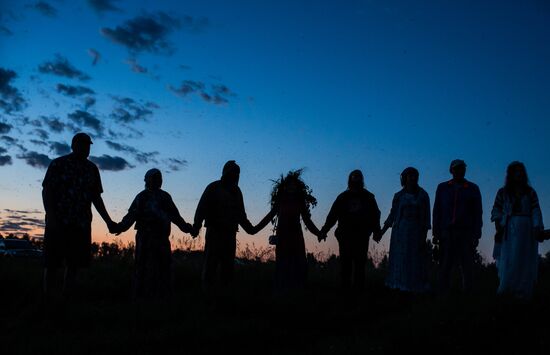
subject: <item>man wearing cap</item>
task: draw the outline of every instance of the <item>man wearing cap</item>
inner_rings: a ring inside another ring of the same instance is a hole
[[[446,293],[449,289],[451,272],[454,266],[460,266],[463,289],[467,292],[471,291],[473,274],[474,256],[482,232],[482,201],[480,191],[477,185],[465,179],[466,165],[464,161],[458,159],[451,162],[450,169],[453,179],[439,184],[436,193],[433,211],[433,242],[440,245],[440,267],[438,280],[440,292]]]
[[[47,297],[51,291],[56,270],[61,267],[65,268],[63,287],[63,292],[65,296],[72,290],[78,269],[89,265],[91,257],[91,228],[92,216],[91,205],[93,204],[111,231],[116,225],[111,219],[101,198],[102,186],[99,171],[96,165],[87,159],[90,153],[91,137],[84,133],[78,133],[73,137],[71,147],[72,153],[55,159],[50,163],[43,182],[43,189],[42,194],[44,207],[46,212],[46,223],[44,239],[45,270],[44,275],[44,292]]]
[[[205,247],[205,258],[202,276],[204,290],[209,293],[218,268],[220,268],[220,275],[222,284],[227,285],[233,278],[234,261],[236,250],[236,235],[239,224],[248,234],[254,234],[254,229],[246,214],[241,190],[238,185],[240,174],[240,168],[233,159],[224,164],[221,179],[208,185],[202,195],[197,207],[194,219],[194,236],[196,237],[204,221],[206,226]]]

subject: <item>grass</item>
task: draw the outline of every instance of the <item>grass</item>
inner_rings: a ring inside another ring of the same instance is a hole
[[[354,353],[442,353],[447,354],[502,353],[543,354],[550,350],[550,261],[547,257],[541,264],[540,280],[534,301],[527,304],[495,297],[497,282],[495,266],[478,265],[476,272],[476,292],[468,297],[457,293],[444,299],[430,295],[414,297],[390,291],[383,287],[384,270],[369,265],[367,289],[362,295],[343,293],[339,287],[337,259],[331,258],[322,263],[310,258],[308,287],[304,294],[293,298],[279,298],[272,293],[273,262],[243,261],[238,263],[233,289],[215,309],[205,301],[200,290],[201,254],[196,252],[176,252],[174,256],[174,298],[162,304],[138,304],[130,302],[132,261],[128,255],[98,256],[90,268],[82,272],[76,299],[68,304],[44,308],[40,295],[41,271],[40,260],[0,259],[0,350],[1,354],[22,353],[36,354],[173,353],[335,354]]]

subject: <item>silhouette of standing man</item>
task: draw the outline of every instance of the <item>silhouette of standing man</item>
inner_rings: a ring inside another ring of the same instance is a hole
[[[462,277],[463,290],[467,292],[471,291],[472,285],[474,257],[482,231],[482,201],[480,191],[477,185],[465,179],[466,165],[464,161],[459,159],[451,161],[450,172],[453,176],[451,180],[441,183],[437,188],[433,211],[433,242],[440,245],[439,289],[443,294],[449,290],[451,272],[455,265],[460,266]]]
[[[221,179],[208,185],[202,195],[196,210],[194,221],[194,231],[193,236],[197,237],[204,220],[206,229],[205,244],[205,258],[202,276],[204,290],[209,294],[219,266],[222,285],[227,286],[233,279],[234,262],[236,250],[236,235],[239,224],[248,234],[254,234],[254,228],[248,219],[245,210],[242,193],[239,187],[240,168],[233,159],[224,164]]]
[[[350,173],[348,180],[348,189],[339,195],[333,204],[321,232],[324,236],[338,221],[338,226],[335,232],[339,245],[342,284],[345,289],[352,287],[352,274],[353,276],[353,289],[360,290],[364,288],[365,278],[365,270],[368,253],[369,239],[372,233],[378,241],[380,237],[380,211],[373,194],[364,188],[364,178],[361,170],[355,170]]]
[[[45,268],[44,273],[44,292],[46,296],[50,295],[57,269],[61,267],[65,268],[63,283],[63,293],[66,297],[73,288],[78,269],[89,265],[91,257],[91,228],[92,216],[91,205],[93,204],[111,231],[117,226],[111,219],[100,196],[103,191],[99,171],[96,165],[87,159],[90,153],[91,137],[84,133],[78,133],[73,137],[71,147],[72,153],[55,159],[50,163],[43,182],[43,202],[46,213],[46,223],[44,241]]]

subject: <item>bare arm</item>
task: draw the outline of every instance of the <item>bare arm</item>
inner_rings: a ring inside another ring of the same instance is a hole
[[[92,201],[94,206],[98,212],[109,228],[110,231],[115,223],[112,220],[107,211],[102,198],[100,194],[98,194]]]
[[[273,208],[259,223],[255,226],[252,234],[256,234],[257,233],[263,229],[276,217],[277,213],[277,212],[276,208]]]

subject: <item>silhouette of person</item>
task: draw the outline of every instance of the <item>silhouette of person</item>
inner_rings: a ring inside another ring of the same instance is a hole
[[[44,290],[46,297],[52,291],[56,270],[61,267],[65,267],[65,272],[63,284],[63,293],[66,297],[73,288],[78,269],[89,265],[91,257],[91,228],[92,216],[91,205],[93,204],[100,215],[106,223],[110,231],[116,225],[111,219],[105,207],[101,195],[103,191],[99,171],[96,165],[87,159],[89,155],[92,142],[90,136],[84,133],[78,133],[73,137],[71,145],[72,153],[55,159],[50,163],[43,181],[43,203],[46,213],[46,222],[44,240],[44,255],[45,259],[44,282]]]
[[[194,218],[194,228],[193,237],[197,236],[204,221],[206,227],[205,244],[205,257],[202,274],[203,288],[206,293],[210,295],[219,267],[221,284],[227,287],[233,279],[234,269],[234,262],[236,251],[236,236],[239,224],[248,234],[253,234],[253,227],[246,215],[242,192],[239,187],[240,168],[234,160],[229,160],[223,167],[221,179],[211,183],[207,186],[199,201]]]
[[[378,239],[380,231],[380,212],[374,195],[364,187],[364,178],[361,170],[354,170],[349,174],[348,183],[348,189],[340,194],[333,204],[320,233],[325,234],[338,222],[335,234],[339,244],[339,255],[341,266],[341,272],[342,286],[346,289],[353,288],[358,291],[364,289],[365,279],[365,270],[368,253],[369,239],[372,233]]]
[[[515,161],[508,166],[506,175],[505,186],[498,191],[490,218],[495,224],[497,231],[493,256],[495,258],[498,271],[499,282],[498,293],[510,295],[527,300],[531,298],[537,279],[538,263],[539,259],[538,252],[538,242],[544,241],[544,229],[542,215],[537,194],[534,189],[530,186],[526,169],[523,163]]]
[[[392,228],[388,264],[388,273],[385,284],[390,288],[408,292],[418,293],[428,291],[426,240],[428,231],[431,227],[430,201],[427,192],[418,185],[419,175],[418,170],[412,167],[408,167],[401,172],[400,180],[402,189],[394,195],[390,213],[385,222],[381,232],[380,237],[391,227]]]
[[[316,200],[311,191],[301,178],[302,170],[290,171],[284,178],[283,176],[276,182],[271,197],[271,210],[254,229],[255,233],[263,229],[268,223],[277,217],[276,238],[276,264],[275,285],[278,291],[290,291],[302,289],[305,285],[307,273],[307,264],[305,244],[300,219],[301,218],[306,226],[319,240],[326,239],[311,220],[310,207],[316,205]]]
[[[450,165],[450,172],[454,178],[438,185],[436,193],[433,211],[433,243],[440,246],[440,259],[438,283],[440,292],[446,293],[449,289],[451,272],[456,264],[461,268],[463,290],[467,292],[471,291],[472,285],[474,257],[482,231],[482,200],[480,191],[477,185],[465,179],[466,165],[464,161],[458,159],[452,161]]]
[[[136,196],[129,209],[127,214],[114,229],[117,234],[127,231],[135,222],[136,236],[135,265],[135,298],[164,298],[170,295],[172,290],[171,279],[171,247],[170,243],[171,223],[175,224],[183,233],[191,233],[193,229],[192,225],[186,222],[181,216],[169,193],[161,189],[163,181],[161,171],[157,169],[151,169],[144,175],[145,189]]]

